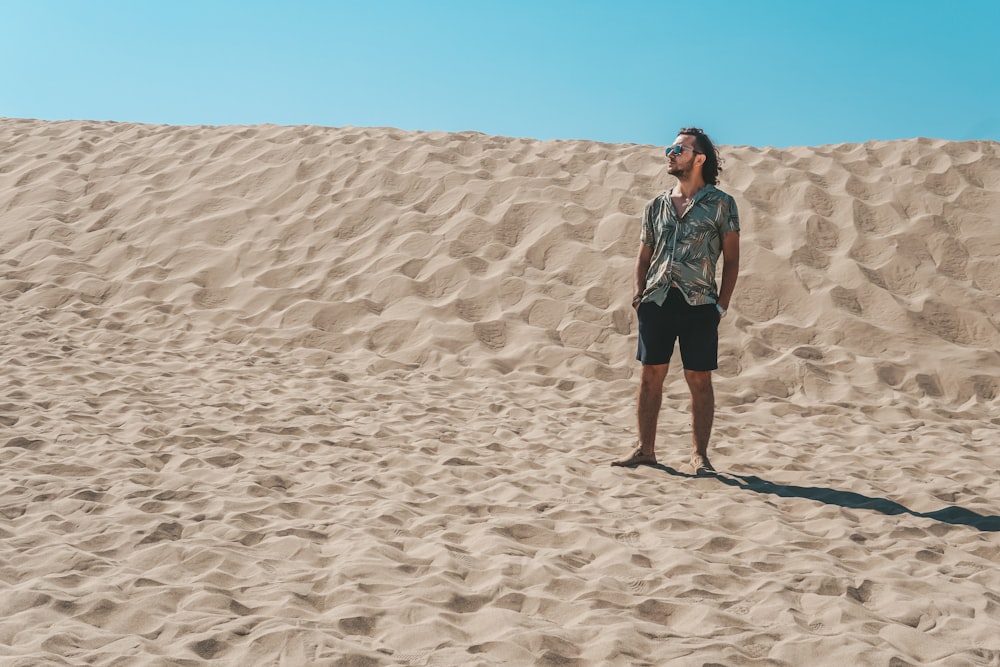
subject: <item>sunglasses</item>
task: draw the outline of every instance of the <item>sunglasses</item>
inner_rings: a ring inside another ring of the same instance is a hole
[[[666,148],[665,153],[666,156],[677,155],[681,154],[684,150],[688,150],[696,154],[699,154],[699,151],[689,146],[681,144],[676,144]]]

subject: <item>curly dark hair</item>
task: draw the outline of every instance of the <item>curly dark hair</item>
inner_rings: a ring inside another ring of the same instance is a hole
[[[723,161],[712,141],[708,135],[701,128],[691,127],[681,128],[678,132],[679,135],[687,135],[695,137],[695,145],[698,151],[706,156],[706,159],[702,166],[702,174],[705,182],[714,185],[718,184],[718,178],[719,174],[722,170]]]

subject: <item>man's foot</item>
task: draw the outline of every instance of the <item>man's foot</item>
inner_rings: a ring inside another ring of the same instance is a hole
[[[716,472],[707,455],[694,454],[690,463],[696,476],[702,476],[711,475]]]
[[[657,463],[655,454],[647,454],[643,453],[641,447],[637,447],[630,456],[624,459],[613,461],[610,466],[627,467],[635,467],[641,465],[654,465]]]

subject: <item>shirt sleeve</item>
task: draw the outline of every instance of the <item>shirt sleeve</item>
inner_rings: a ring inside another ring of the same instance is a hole
[[[727,205],[727,211],[723,218],[721,233],[721,238],[723,238],[731,232],[740,232],[739,218],[736,201],[729,195]]]
[[[654,229],[652,220],[653,218],[653,201],[645,206],[642,221],[642,226],[640,234],[640,243],[654,248]]]

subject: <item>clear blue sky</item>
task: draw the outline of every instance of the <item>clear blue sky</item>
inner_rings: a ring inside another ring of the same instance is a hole
[[[667,144],[681,125],[701,125],[722,145],[787,146],[919,137],[1000,140],[1000,0],[867,0],[832,2],[805,0],[658,1],[620,0],[409,0],[283,0],[0,0],[0,117],[88,119],[177,124],[247,124],[389,126],[412,130],[478,131],[496,135]]]

